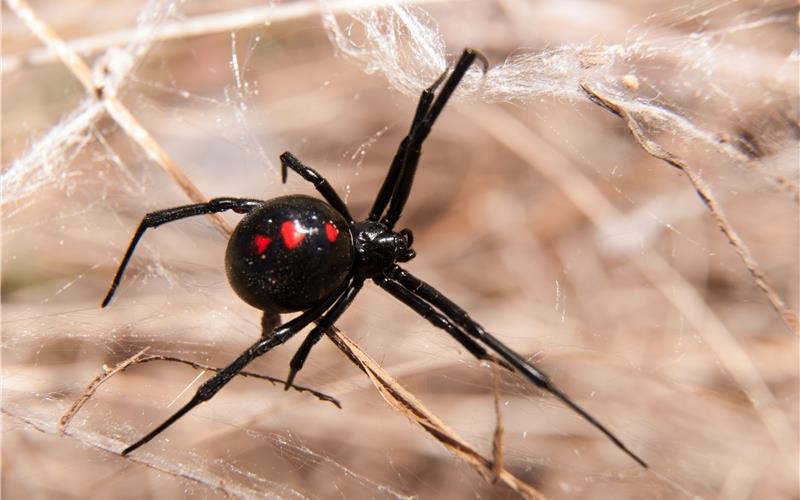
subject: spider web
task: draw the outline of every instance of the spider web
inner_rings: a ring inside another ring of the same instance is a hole
[[[298,381],[339,399],[344,409],[258,380],[239,379],[126,460],[113,455],[169,415],[208,374],[166,361],[133,366],[102,384],[59,437],[58,420],[97,374],[142,350],[222,367],[257,338],[260,316],[229,291],[221,264],[226,239],[218,229],[236,224],[236,216],[181,221],[146,235],[112,305],[104,311],[97,307],[134,227],[145,212],[192,202],[192,196],[270,197],[313,189],[295,179],[280,185],[276,159],[286,148],[327,176],[358,216],[366,212],[413,112],[417,97],[467,45],[485,52],[492,67],[470,71],[428,141],[403,224],[415,230],[417,257],[407,268],[449,295],[516,351],[539,363],[565,391],[610,427],[653,466],[650,472],[640,470],[580,419],[512,374],[503,374],[500,391],[505,470],[549,497],[792,497],[797,495],[798,113],[798,8],[791,2],[586,3],[580,2],[417,2],[409,4],[362,2],[119,2],[109,4],[6,1],[3,13],[3,492],[17,495],[130,496],[420,497],[513,496],[507,485],[493,484],[386,404],[365,375],[328,341],[316,347]],[[485,457],[490,457],[496,420],[491,370],[377,289],[368,286],[338,324],[390,373]],[[281,378],[285,372],[297,340],[253,363],[251,370]]]

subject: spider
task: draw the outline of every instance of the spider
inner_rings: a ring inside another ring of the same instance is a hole
[[[367,218],[356,222],[340,197],[323,176],[288,152],[280,156],[282,182],[286,183],[288,168],[312,184],[325,201],[304,195],[288,195],[265,201],[257,199],[222,197],[203,203],[175,207],[148,213],[137,228],[102,303],[105,308],[112,299],[137,244],[146,230],[185,218],[231,210],[244,216],[228,240],[225,260],[227,277],[234,291],[247,303],[262,311],[262,337],[230,364],[200,386],[191,400],[155,429],[121,452],[125,456],[147,443],[200,403],[207,401],[253,360],[284,343],[312,322],[316,323],[290,362],[290,369],[285,388],[289,388],[313,347],[351,304],[366,280],[370,280],[434,325],[448,333],[478,359],[492,361],[520,374],[537,386],[553,395],[586,420],[641,466],[647,469],[647,464],[626,446],[607,428],[568,397],[545,374],[490,334],[461,308],[437,290],[397,265],[414,259],[413,236],[410,229],[394,230],[409,196],[424,142],[449,99],[476,58],[487,71],[488,61],[479,52],[466,48],[451,71],[447,70],[430,86],[422,92],[408,133],[400,144]],[[278,314],[301,311],[300,315],[281,325]]]

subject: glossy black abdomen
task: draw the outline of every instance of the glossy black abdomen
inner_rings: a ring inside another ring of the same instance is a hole
[[[318,199],[301,195],[292,195],[272,199],[243,218],[237,226],[229,241],[226,253],[226,270],[231,286],[244,301],[258,309],[280,312],[292,312],[308,309],[333,292],[344,280],[353,266],[354,251],[350,229],[343,217],[328,204]]]

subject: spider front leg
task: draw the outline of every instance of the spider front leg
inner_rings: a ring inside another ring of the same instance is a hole
[[[308,325],[322,316],[347,291],[350,284],[347,280],[343,286],[329,296],[319,304],[275,330],[271,335],[265,334],[255,343],[230,364],[200,386],[191,400],[155,429],[139,440],[122,451],[123,456],[128,454],[145,444],[151,440],[196,406],[210,399],[225,385],[247,366],[251,362],[275,347],[284,343]]]
[[[390,270],[385,275],[413,295],[438,309],[449,319],[463,329],[469,335],[482,342],[499,355],[519,373],[538,386],[556,397],[602,433],[620,449],[644,468],[649,468],[647,464],[624,444],[615,434],[573,401],[550,380],[548,376],[529,363],[507,346],[490,334],[479,324],[470,318],[467,312],[431,286],[397,265]],[[450,332],[439,318],[423,316],[436,326]],[[392,289],[386,289],[392,293]]]
[[[154,228],[164,224],[186,218],[231,210],[237,213],[246,214],[264,203],[260,200],[241,198],[215,198],[205,203],[188,205],[161,210],[149,213],[143,218],[134,235],[112,281],[109,291],[102,302],[101,307],[106,307],[111,300],[121,280],[123,274],[132,256],[139,241],[147,229]]]
[[[394,191],[401,172],[409,140],[409,136],[407,135],[401,142],[396,152],[386,176],[369,213],[368,220],[377,221],[388,204]],[[424,90],[420,96],[415,114],[408,133],[411,134],[427,114],[434,99],[434,93],[444,79],[449,69],[444,71],[436,81],[431,86]]]
[[[428,110],[418,121],[416,117],[411,131],[399,147],[397,156],[403,156],[394,174],[390,168],[387,181],[391,176],[394,180],[389,206],[381,220],[385,224],[390,228],[394,227],[401,215],[409,196],[421,153],[422,145],[429,134],[433,125],[461,81],[476,59],[482,62],[484,73],[488,67],[488,62],[484,56],[473,49],[467,48],[462,54],[456,63],[448,79],[444,82],[441,92],[431,104]],[[379,207],[376,198],[376,203],[371,212],[371,216],[378,210],[382,211],[384,207]],[[383,186],[379,198],[384,190]]]

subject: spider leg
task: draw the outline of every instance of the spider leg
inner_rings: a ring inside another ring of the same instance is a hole
[[[264,335],[230,364],[200,386],[191,400],[165,421],[145,436],[121,452],[123,456],[128,454],[145,444],[151,440],[196,406],[210,399],[225,385],[251,362],[276,346],[282,344],[319,317],[348,289],[341,287],[329,296],[324,301],[276,329],[272,335]],[[349,281],[345,285],[349,287]]]
[[[300,161],[291,153],[287,151],[280,156],[282,182],[285,183],[287,178],[287,168],[290,168],[301,176],[307,181],[311,182],[317,190],[334,209],[335,209],[351,224],[355,222],[346,205],[325,178],[312,168],[304,164]]]
[[[469,48],[464,51],[454,67],[453,71],[445,82],[441,91],[431,105],[428,111],[414,127],[405,140],[405,147],[402,142],[400,148],[405,149],[402,161],[392,194],[388,210],[381,220],[392,229],[400,217],[409,196],[421,152],[422,145],[443,108],[474,61],[478,59],[484,64],[484,73],[488,65],[486,58],[478,52]]]
[[[632,451],[606,427],[573,401],[552,382],[547,375],[536,368],[500,341],[491,335],[479,324],[470,318],[467,312],[461,308],[434,288],[398,266],[394,267],[384,275],[394,280],[406,290],[440,310],[444,315],[466,331],[471,336],[481,341],[510,364],[521,374],[536,385],[559,399],[567,406],[586,420],[601,432],[619,448],[644,468],[648,467],[646,463]],[[436,326],[444,328],[441,324],[426,317]]]
[[[286,391],[291,387],[296,375],[302,368],[312,348],[322,337],[325,333],[345,311],[351,304],[356,295],[361,289],[363,285],[363,281],[354,281],[352,285],[340,296],[338,300],[318,322],[305,339],[300,347],[290,362],[290,370],[284,387]]]
[[[395,155],[382,185],[375,200],[368,216],[368,220],[374,221],[378,220],[388,204],[394,191],[403,166],[403,162],[406,156],[406,150],[409,140],[409,136],[420,123],[429,110],[434,98],[434,93],[449,71],[448,67],[432,85],[423,91],[419,99],[416,111],[410,127],[408,135],[402,140]]]
[[[513,368],[502,360],[495,359],[486,349],[466,334],[449,319],[426,302],[418,297],[411,291],[397,282],[386,278],[378,277],[373,280],[391,295],[408,306],[418,314],[436,326],[444,330],[460,343],[477,359],[495,362],[513,371]]]
[[[265,203],[261,200],[241,198],[214,198],[205,203],[186,205],[152,212],[145,215],[135,233],[112,281],[109,291],[102,302],[101,307],[106,307],[111,300],[121,280],[122,276],[139,241],[147,229],[154,228],[167,223],[190,217],[232,210],[237,213],[246,214]]]

